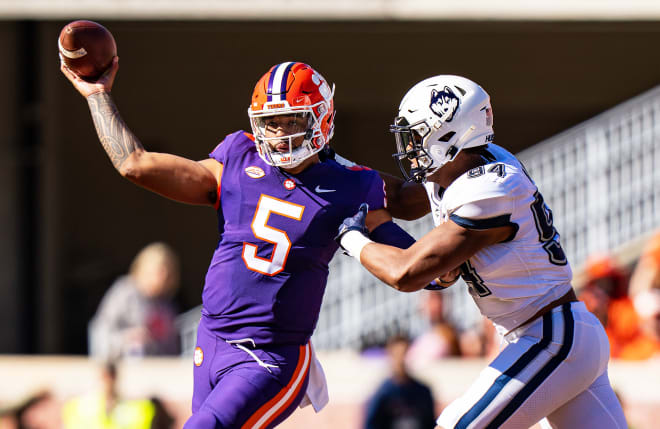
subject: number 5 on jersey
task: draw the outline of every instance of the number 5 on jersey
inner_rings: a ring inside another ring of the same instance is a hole
[[[295,220],[300,221],[305,207],[262,194],[259,200],[251,226],[253,232],[255,237],[262,240],[273,244],[273,249],[270,259],[262,258],[257,255],[258,246],[244,242],[243,248],[242,257],[247,268],[251,270],[265,275],[274,276],[283,270],[292,244],[286,232],[272,227],[267,224],[271,213],[287,217]]]

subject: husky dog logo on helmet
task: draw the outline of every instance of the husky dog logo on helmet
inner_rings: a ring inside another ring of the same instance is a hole
[[[444,90],[440,91],[433,89],[431,95],[430,109],[437,115],[441,117],[446,122],[450,122],[452,119],[459,105],[459,99],[449,87],[445,86]]]

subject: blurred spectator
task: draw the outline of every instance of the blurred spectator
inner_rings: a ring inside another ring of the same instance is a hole
[[[414,340],[407,354],[407,361],[412,365],[423,365],[448,356],[455,356],[459,354],[459,348],[457,335],[453,325],[448,322],[444,315],[444,308],[443,304],[444,300],[442,292],[434,291],[423,291],[421,311],[430,324],[428,331],[427,331]]]
[[[459,342],[459,348],[461,357],[469,358],[484,357],[491,359],[498,355],[500,350],[502,338],[497,332],[491,321],[487,317],[483,317],[478,325],[463,331],[458,334]]]
[[[31,395],[15,404],[0,409],[0,429],[61,429],[60,410],[60,405],[48,390],[42,390]]]
[[[154,407],[154,415],[153,419],[151,423],[150,429],[173,429],[175,421],[175,417],[171,414],[160,399],[161,398],[153,397],[150,399]]]
[[[176,311],[171,298],[179,285],[179,259],[171,248],[163,243],[152,243],[141,250],[133,260],[128,275],[118,278],[104,296],[95,315],[89,324],[89,333],[90,355],[105,361],[125,357],[152,355],[169,355],[178,353],[179,346],[178,336],[175,324]]]
[[[364,429],[433,429],[435,425],[434,401],[430,389],[426,386],[413,378],[408,372],[405,362],[405,357],[410,345],[408,338],[400,335],[395,335],[388,340],[386,348],[391,370],[391,374],[377,390],[368,402]]]
[[[117,367],[112,363],[108,363],[102,367],[99,389],[67,401],[63,406],[62,417],[64,429],[150,429],[156,413],[156,408],[153,402],[145,399],[131,400],[120,398],[117,389]]]
[[[608,255],[594,255],[588,259],[586,266],[587,282],[580,291],[579,296],[586,306],[601,322],[605,328],[610,344],[611,357],[629,360],[640,360],[649,358],[652,354],[652,348],[648,345],[653,341],[641,328],[640,319],[631,299],[628,295],[628,282],[626,274],[618,265],[614,259]]]
[[[470,309],[461,307],[461,314],[453,313],[454,321],[450,320],[450,311],[456,312],[458,307],[454,306],[448,309],[446,303],[454,304],[456,295],[446,295],[449,291],[422,291],[420,311],[429,324],[429,329],[413,341],[406,359],[410,365],[414,366],[427,364],[446,357],[459,356],[468,358],[483,357],[495,357],[499,351],[501,338],[490,321],[478,313],[477,318],[467,323],[463,323],[462,329],[455,325],[460,322],[457,317],[470,318],[465,312]],[[470,297],[469,306],[474,302]]]
[[[631,276],[630,283],[630,295],[634,297],[643,291],[654,288],[660,288],[660,232],[657,232],[648,242],[644,248],[637,264]]]
[[[644,354],[651,356],[656,356],[660,355],[660,289],[655,287],[638,293],[634,298],[634,306],[640,318],[640,323],[642,331],[645,335],[646,341],[638,345]]]

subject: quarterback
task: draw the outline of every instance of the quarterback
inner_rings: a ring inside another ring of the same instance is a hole
[[[339,246],[334,239],[339,225],[365,201],[373,208],[365,217],[373,239],[402,247],[408,247],[415,240],[392,222],[386,203],[384,181],[377,172],[357,166],[344,166],[328,155],[328,143],[334,132],[334,90],[318,72],[301,62],[287,62],[273,66],[257,83],[248,110],[252,133],[238,131],[228,135],[210,154],[209,158],[198,162],[169,154],[148,152],[122,120],[110,94],[119,63],[116,57],[111,69],[96,82],[85,82],[62,63],[61,70],[87,100],[100,141],[117,171],[134,183],[166,197],[182,202],[213,207],[218,217],[219,241],[208,270],[202,296],[202,312],[194,358],[193,414],[184,426],[189,429],[216,428],[271,428],[281,422],[299,406],[311,404],[318,412],[328,400],[325,378],[310,344],[310,338],[317,322],[328,275],[328,264]],[[387,185],[400,196],[405,195],[405,186],[390,179]],[[420,211],[426,211],[429,203],[424,201]]]
[[[340,228],[338,238],[342,247],[379,279],[401,291],[417,291],[438,277],[438,288],[450,286],[461,275],[482,314],[491,320],[505,340],[505,346],[465,393],[446,407],[437,420],[438,428],[528,428],[544,418],[555,428],[626,428],[626,422],[620,405],[610,385],[607,373],[609,343],[602,325],[576,298],[571,285],[572,273],[553,223],[552,214],[536,186],[519,161],[509,152],[493,143],[493,118],[489,96],[480,86],[462,76],[440,75],[421,81],[410,89],[400,104],[399,115],[391,129],[395,136],[398,152],[395,156],[405,178],[424,184],[431,204],[435,227],[408,249],[402,249],[373,242],[366,234],[364,220],[366,205],[354,216],[346,219]]]

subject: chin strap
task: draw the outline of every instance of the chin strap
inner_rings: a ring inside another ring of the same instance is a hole
[[[456,142],[450,149],[453,147],[455,149],[455,153],[451,155],[449,153],[449,149],[447,152],[446,157],[448,154],[452,158],[448,161],[453,161],[453,160],[463,147],[462,143],[475,131],[476,127],[472,124],[466,131]]]

